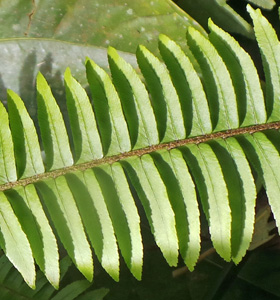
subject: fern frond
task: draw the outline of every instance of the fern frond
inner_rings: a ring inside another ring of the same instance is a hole
[[[253,232],[256,191],[252,167],[263,181],[278,227],[280,220],[280,208],[278,198],[280,190],[279,78],[280,74],[279,42],[272,27],[259,11],[249,8],[264,64],[266,77],[266,95],[264,99],[256,69],[250,57],[231,36],[209,21],[210,34],[207,38],[192,28],[188,29],[187,39],[188,45],[199,65],[195,67],[175,42],[163,35],[159,38],[159,48],[164,64],[143,46],[137,49],[137,58],[144,80],[135,71],[112,47],[108,49],[108,58],[112,77],[91,60],[86,60],[87,76],[91,92],[91,99],[67,68],[65,75],[66,98],[70,128],[66,128],[63,117],[47,83],[42,74],[37,76],[39,136],[19,96],[8,90],[8,111],[0,104],[1,123],[0,130],[0,243],[7,256],[32,288],[35,283],[34,259],[50,283],[57,288],[59,284],[59,260],[57,240],[61,241],[73,262],[90,282],[93,278],[92,248],[103,267],[115,280],[119,280],[119,250],[131,272],[140,281],[143,261],[143,249],[138,206],[133,196],[136,191],[146,215],[156,242],[169,264],[176,266],[179,252],[189,269],[193,270],[200,253],[200,219],[199,200],[207,218],[214,247],[225,260],[239,263],[249,247]],[[41,155],[41,149],[45,154],[45,159]]]

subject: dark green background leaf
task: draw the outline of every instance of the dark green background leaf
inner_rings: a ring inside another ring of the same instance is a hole
[[[198,0],[194,1],[190,0],[177,0],[177,4],[190,14],[193,17],[207,30],[208,26],[207,27],[209,17],[213,20],[215,24],[227,31],[232,33],[236,33],[241,34],[248,38],[254,38],[253,31],[251,25],[240,15],[227,4],[226,0]],[[235,2],[241,2],[245,0],[240,0]]]
[[[160,33],[164,33],[172,37],[178,42],[185,40],[185,34],[187,26],[191,25],[199,27],[185,12],[180,10],[171,0],[140,0],[136,1],[118,0],[114,1],[110,0],[97,0],[93,1],[89,0],[73,0],[41,1],[35,1],[17,0],[12,3],[8,1],[1,1],[0,10],[0,25],[1,23],[0,36],[3,38],[29,37],[38,38],[48,38],[67,41],[84,44],[96,45],[104,47],[110,45],[120,50],[131,52],[135,52],[138,44],[143,44],[147,46],[153,51],[157,50],[157,38]]]
[[[158,35],[163,32],[179,43],[186,50],[185,36],[187,27],[191,25],[203,32],[203,28],[184,12],[177,7],[171,0],[148,0],[131,1],[119,0],[115,1],[109,0],[76,0],[40,1],[17,0],[12,2],[8,1],[0,1],[0,99],[5,101],[7,87],[20,94],[27,105],[31,114],[35,115],[35,77],[38,71],[42,72],[52,88],[55,97],[62,98],[62,75],[67,67],[70,67],[74,77],[78,78],[82,85],[86,85],[84,62],[86,56],[91,57],[100,67],[107,68],[107,53],[106,49],[109,45],[126,52],[123,57],[136,68],[134,56],[138,44],[143,44],[153,52],[157,52]]]

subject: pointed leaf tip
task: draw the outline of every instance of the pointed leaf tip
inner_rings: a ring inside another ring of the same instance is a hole
[[[72,74],[71,75],[71,71],[69,67],[67,67],[64,74],[64,78],[68,78],[69,77],[70,78]]]
[[[117,53],[117,51],[114,47],[110,46],[109,46],[107,50],[108,54],[111,54],[109,55]]]
[[[38,81],[45,80],[45,78],[41,72],[39,71],[36,78],[37,80]]]
[[[210,30],[212,26],[216,24],[211,20],[213,19],[209,18],[208,21],[208,27]]]
[[[159,41],[166,42],[167,42],[171,39],[166,35],[164,34],[160,34],[159,37]]]

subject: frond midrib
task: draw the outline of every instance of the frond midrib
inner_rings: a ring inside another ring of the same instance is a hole
[[[244,127],[217,132],[179,140],[171,141],[171,142],[154,145],[140,149],[132,150],[128,152],[122,153],[112,156],[106,156],[100,159],[94,160],[84,163],[78,164],[63,168],[54,170],[12,182],[9,182],[0,186],[0,191],[3,191],[22,186],[35,183],[45,179],[51,178],[55,178],[77,171],[84,171],[91,168],[100,166],[104,164],[111,164],[130,157],[136,156],[140,156],[152,153],[156,151],[163,150],[169,150],[190,144],[197,144],[211,141],[220,138],[226,139],[227,138],[245,134],[252,134],[256,132],[259,132],[272,129],[279,130],[280,128],[280,121],[268,123],[248,126],[249,127]]]

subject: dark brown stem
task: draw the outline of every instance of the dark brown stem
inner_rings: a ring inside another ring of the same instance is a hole
[[[31,184],[47,178],[56,178],[59,176],[64,175],[71,172],[78,171],[83,171],[87,169],[99,166],[106,163],[111,164],[115,162],[119,161],[123,159],[135,156],[140,156],[154,152],[160,150],[169,150],[190,144],[198,144],[204,142],[206,142],[220,138],[224,139],[244,134],[251,134],[257,132],[273,129],[280,130],[280,122],[275,122],[273,123],[268,123],[260,125],[256,125],[242,128],[234,129],[220,132],[208,134],[201,136],[194,137],[162,144],[155,145],[141,149],[133,150],[129,152],[122,153],[114,156],[106,157],[96,160],[81,164],[71,166],[37,175],[27,178],[12,182],[7,183],[0,186],[0,191],[2,191],[13,188],[17,186],[26,186],[27,184]]]

